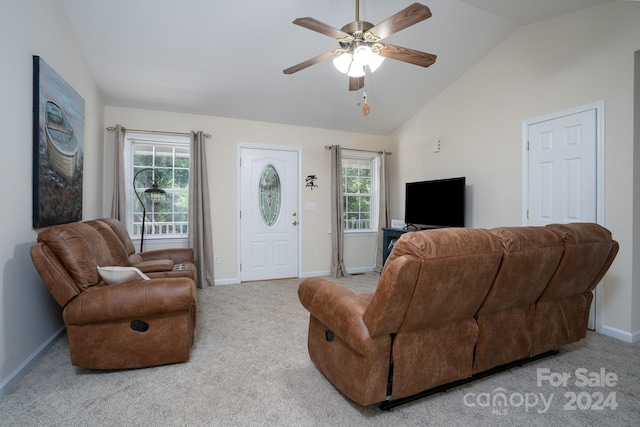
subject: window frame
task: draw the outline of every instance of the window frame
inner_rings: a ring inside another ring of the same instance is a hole
[[[343,217],[344,226],[343,231],[345,235],[377,234],[379,229],[379,210],[380,188],[380,154],[376,152],[361,151],[345,149],[341,149],[341,154],[342,162],[346,159],[367,160],[371,161],[371,190],[370,194],[371,200],[371,210],[370,215],[371,223],[371,227],[367,229],[347,229],[346,211],[343,212],[344,218]],[[344,168],[344,162],[341,167],[343,198],[343,206],[345,206],[347,194],[345,191],[345,181],[342,172]]]
[[[134,220],[134,204],[137,199],[134,193],[133,181],[134,175],[134,148],[135,144],[141,144],[152,145],[158,147],[172,147],[186,148],[189,153],[189,161],[191,161],[190,144],[190,136],[154,134],[139,132],[127,132],[125,135],[123,159],[125,174],[125,185],[126,215],[127,213],[126,227],[130,237],[133,242],[139,242],[142,236],[133,234]],[[188,233],[174,234],[153,234],[145,233],[145,242],[165,243],[188,242]],[[188,184],[185,192],[188,194]],[[157,170],[159,168],[148,166]],[[187,216],[187,225],[188,223],[188,214]]]

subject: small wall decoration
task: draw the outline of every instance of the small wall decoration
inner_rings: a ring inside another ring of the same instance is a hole
[[[305,180],[306,182],[305,187],[309,188],[312,190],[314,189],[312,188],[317,188],[317,185],[315,185],[315,181],[318,179],[316,175],[308,175]]]
[[[84,133],[84,100],[47,64],[38,56],[33,56],[33,227],[40,227],[82,220],[83,149]]]

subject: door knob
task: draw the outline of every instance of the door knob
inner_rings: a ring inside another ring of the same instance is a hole
[[[292,215],[294,217],[298,214],[295,212],[293,212]]]
[[[298,222],[294,220],[292,223],[292,225],[297,226]]]

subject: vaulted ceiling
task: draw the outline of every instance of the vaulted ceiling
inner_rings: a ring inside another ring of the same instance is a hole
[[[610,0],[426,0],[420,1],[431,9],[432,17],[386,38],[386,42],[438,55],[436,63],[428,69],[389,59],[374,73],[367,75],[365,89],[372,112],[365,118],[361,112],[362,92],[348,92],[348,78],[338,72],[329,59],[292,75],[282,74],[285,68],[339,47],[335,40],[291,23],[295,18],[310,16],[338,29],[355,19],[355,0],[250,0],[240,1],[206,0],[62,0],[73,29],[107,105],[216,116],[384,135],[388,135],[457,79],[520,26],[599,4]],[[411,0],[360,0],[360,19],[376,24],[412,4]]]

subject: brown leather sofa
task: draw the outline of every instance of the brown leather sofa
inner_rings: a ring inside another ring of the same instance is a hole
[[[384,401],[399,401],[426,391],[476,377],[512,362],[525,360],[585,337],[592,291],[607,271],[618,251],[618,245],[608,230],[596,224],[582,223],[539,227],[506,227],[490,230],[466,228],[443,229],[406,233],[398,241],[386,262],[375,292],[358,295],[324,278],[309,278],[300,283],[298,292],[301,303],[310,311],[308,347],[311,360],[330,382],[350,399],[365,406]]]
[[[168,249],[135,254],[132,243],[122,223],[116,220],[106,218],[49,227],[40,232],[36,243],[30,249],[32,260],[41,278],[63,310],[63,318],[66,325],[72,365],[96,369],[138,368],[187,361],[193,344],[197,310],[195,278],[197,278],[192,249]],[[128,267],[137,278],[125,277],[122,283],[107,284],[97,269],[106,266]]]

